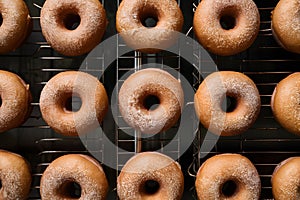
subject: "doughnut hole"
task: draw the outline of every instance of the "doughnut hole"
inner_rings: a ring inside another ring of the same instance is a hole
[[[157,24],[159,20],[158,13],[156,8],[150,8],[146,9],[145,7],[145,11],[141,12],[140,16],[140,20],[143,26],[147,28],[151,28],[156,27]]]
[[[63,26],[67,29],[69,30],[73,30],[77,29],[77,28],[80,24],[81,20],[80,16],[76,13],[66,13],[68,14],[64,14],[62,18],[63,22]]]
[[[155,95],[147,95],[143,100],[143,106],[145,109],[150,111],[153,110],[157,109],[160,103],[160,99]]]
[[[221,107],[223,111],[228,113],[232,112],[236,109],[237,105],[237,99],[231,96],[227,95],[226,96],[221,103]]]
[[[63,110],[68,113],[69,112],[75,112],[79,111],[82,105],[82,101],[80,97],[78,96],[80,95],[74,94],[68,94],[66,98],[63,103]]]
[[[1,12],[0,15],[0,28],[3,23],[3,18]]]
[[[60,187],[59,189],[59,193],[66,198],[77,199],[79,199],[81,196],[81,186],[77,183],[74,181],[69,180],[69,181],[64,182]]]
[[[230,30],[235,28],[237,23],[237,17],[235,13],[237,13],[237,10],[234,8],[230,7],[225,9],[224,9],[221,13],[219,21],[222,28],[222,29],[226,30]]]
[[[142,184],[141,191],[141,193],[148,195],[152,195],[158,192],[160,188],[160,184],[157,181],[153,180],[148,180],[143,183],[145,184]]]
[[[221,194],[226,197],[230,197],[234,196],[238,189],[238,187],[235,181],[231,180],[229,180],[225,182],[221,187]]]

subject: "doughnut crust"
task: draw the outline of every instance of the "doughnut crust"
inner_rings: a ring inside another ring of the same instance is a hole
[[[300,13],[299,15],[300,7],[300,2],[297,0],[280,0],[272,13],[272,29],[273,35],[274,37],[281,46],[288,51],[300,54],[300,25],[299,21]]]
[[[181,31],[183,24],[183,17],[182,13],[175,0],[123,0],[120,5],[117,12],[116,19],[116,27],[117,31],[121,34],[127,45],[144,53],[156,53],[162,50],[167,48],[173,44],[178,36],[176,35]],[[156,18],[157,22],[156,26],[151,28],[143,26],[143,21],[149,17]]]
[[[105,200],[108,190],[108,183],[104,172],[101,166],[97,161],[90,157],[86,155],[76,154],[71,154],[62,156],[53,161],[46,169],[42,176],[40,186],[40,191],[42,199],[46,199],[61,200],[61,199],[68,200],[74,199],[69,194],[68,187],[67,185],[71,183],[76,183],[80,185],[81,191],[81,195],[79,200],[95,200]]]
[[[108,109],[108,98],[105,89],[96,77],[86,73],[78,71],[66,71],[58,74],[50,79],[42,90],[40,98],[40,107],[43,118],[52,129],[61,134],[69,136],[75,136],[87,133],[99,126],[99,124],[103,119]],[[67,110],[67,102],[74,97],[79,97],[82,103],[80,109],[77,111]]]
[[[0,178],[2,186],[0,190],[0,200],[26,200],[29,194],[31,183],[31,177],[30,168],[27,162],[24,158],[19,155],[6,151],[0,149]]]
[[[253,81],[242,73],[230,71],[223,71],[221,72],[215,72],[206,77],[199,87],[195,95],[194,99],[196,112],[203,126],[214,134],[225,136],[231,136],[240,134],[248,129],[256,120],[260,111],[260,105],[261,105],[259,93]],[[224,112],[221,106],[226,97],[227,96],[236,100],[236,105],[232,112]]]
[[[23,0],[0,0],[0,17],[3,21],[0,24],[0,54],[4,54],[14,50],[19,47],[29,34],[31,30],[31,20],[27,6]]]
[[[300,187],[300,157],[291,157],[281,162],[275,169],[273,173],[271,181],[272,183],[272,192],[275,199],[278,200],[295,199],[295,200],[300,198],[299,185]]]
[[[167,156],[156,152],[144,152],[136,155],[129,160],[124,166],[117,180],[117,192],[120,200],[127,200],[131,199],[138,200],[150,199],[155,200],[159,200],[163,199],[168,200],[180,200],[183,192],[184,186],[184,178],[179,164]],[[146,189],[146,182],[150,180],[155,181],[159,184],[157,191],[149,193]]]
[[[300,135],[300,108],[299,104],[300,100],[300,73],[296,72],[288,76],[279,82],[274,91],[272,96],[271,107],[275,118],[280,124],[283,127],[288,131],[295,134]]]
[[[2,102],[0,109],[0,132],[4,132],[17,127],[26,121],[29,116],[31,112],[31,105],[32,98],[31,94],[29,90],[29,85],[24,82],[19,76],[13,73],[6,71],[0,70],[0,94]]]
[[[46,0],[41,11],[41,16],[40,21],[43,35],[52,48],[63,55],[70,56],[78,56],[89,52],[100,43],[106,28],[107,22],[105,10],[99,0],[94,0]],[[79,21],[79,26],[73,30],[68,28],[68,24],[74,22]]]
[[[184,101],[184,94],[181,85],[178,80],[168,73],[160,69],[152,68],[147,68],[134,73],[127,78],[123,84],[119,92],[119,109],[125,121],[134,128],[144,133],[156,134],[157,133],[168,129],[176,123],[180,116]],[[144,105],[145,100],[150,96],[156,96],[159,100],[158,108],[152,109],[147,109]]]
[[[196,37],[201,45],[210,52],[218,55],[225,56],[233,55],[241,52],[250,47],[258,35],[260,23],[260,18],[258,8],[252,0],[202,0],[199,4],[195,12],[193,26]],[[226,28],[222,28],[224,27],[220,24],[225,22],[230,25]]]
[[[220,154],[222,155],[217,155],[210,158],[203,163],[198,171],[196,179],[196,187],[197,195],[199,200],[247,200],[258,200],[260,196],[260,191],[261,185],[259,175],[256,169],[249,159],[243,156],[238,154]],[[229,195],[223,192],[222,188],[224,187],[224,184],[229,181],[233,181],[235,185],[235,190]]]

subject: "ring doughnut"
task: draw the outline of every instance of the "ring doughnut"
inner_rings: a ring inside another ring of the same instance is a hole
[[[299,14],[299,9],[300,5],[299,1],[295,0],[280,0],[272,13],[272,24],[271,22],[272,32],[274,37],[279,44],[285,49],[291,52],[298,53],[300,53],[300,26],[298,21],[299,17],[298,12]]]
[[[222,155],[217,155],[210,158],[203,163],[198,171],[196,179],[196,189],[197,195],[199,200],[216,200],[214,199],[222,200],[245,199],[258,200],[260,196],[260,186],[261,186],[259,174],[253,164],[245,157],[238,154],[220,154]]]
[[[202,0],[196,10],[193,24],[196,37],[201,45],[209,51],[217,55],[226,56],[237,54],[249,48],[255,40],[259,32],[260,18],[258,8],[252,0]]]
[[[79,71],[68,71],[66,72],[61,72],[49,80],[41,92],[40,101],[40,107],[43,118],[49,126],[57,132],[64,135],[73,136],[84,134],[96,128],[103,119],[108,109],[108,98],[105,89],[95,76]],[[72,103],[76,103],[76,98],[79,98],[81,102],[81,106],[78,110],[74,109]]]
[[[175,41],[177,37],[177,33],[181,31],[183,24],[183,17],[182,13],[175,0],[123,0],[120,5],[117,12],[116,19],[116,28],[123,38],[127,44],[127,45],[144,53],[156,53],[171,46]],[[153,27],[147,27],[146,20],[151,18],[156,21],[156,25]]]
[[[29,12],[25,3],[23,0],[1,0],[0,3],[0,53],[2,54],[7,53],[14,50],[19,47],[29,34],[31,30],[31,19],[29,15]]]
[[[1,100],[0,113],[0,132],[4,132],[11,129],[19,126],[26,121],[29,116],[31,112],[31,102],[32,98],[29,90],[29,86],[17,75],[13,73],[6,71],[0,70],[0,90],[1,94],[0,96]]]
[[[181,85],[178,80],[168,73],[162,70],[154,68],[147,68],[134,73],[127,78],[123,84],[119,92],[119,108],[122,116],[127,123],[134,128],[144,133],[154,134],[168,129],[176,123],[180,116],[184,101],[184,94]],[[151,100],[155,100],[152,103]],[[150,105],[146,104],[150,103]]]
[[[299,110],[299,103],[300,97],[299,99],[300,89],[300,73],[296,72],[288,76],[279,82],[274,90],[272,97],[271,106],[275,118],[280,124],[280,125],[290,132],[296,134],[300,135]]]
[[[101,166],[97,161],[90,157],[86,155],[76,154],[70,154],[68,155],[62,156],[53,161],[46,169],[43,174],[41,179],[40,188],[41,198],[43,199],[62,200],[60,199],[69,200],[73,199],[86,200],[88,199],[93,200],[105,200],[108,190],[108,183],[104,172]]]
[[[70,56],[78,56],[87,53],[99,44],[104,34],[107,24],[106,13],[101,3],[97,0],[46,0],[41,11],[41,16],[40,21],[43,35],[52,48],[63,55]]]
[[[239,134],[247,130],[256,120],[260,111],[260,98],[259,93],[253,81],[242,73],[229,71],[224,71],[222,72],[215,72],[206,77],[199,87],[194,97],[196,112],[203,126],[214,134],[225,136],[231,136]],[[226,111],[222,105],[225,102],[230,104]]]
[[[29,194],[31,183],[31,175],[30,168],[27,162],[24,158],[17,154],[2,150],[0,150],[0,178],[1,184],[0,195],[0,199],[11,200],[15,200],[17,199],[22,200],[26,200]]]
[[[299,174],[300,172],[300,157],[291,157],[281,162],[275,169],[273,173],[271,181],[272,183],[272,191],[273,195],[276,200],[297,199],[299,198],[300,194],[299,190],[300,180]]]
[[[183,193],[184,185],[184,178],[179,164],[167,156],[156,152],[144,152],[136,155],[131,158],[124,166],[117,180],[117,192],[120,200],[126,200],[133,199],[137,200],[146,199],[158,200],[165,199],[180,200]]]

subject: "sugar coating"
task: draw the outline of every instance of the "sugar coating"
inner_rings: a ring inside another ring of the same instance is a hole
[[[99,125],[107,111],[108,107],[108,98],[105,89],[96,77],[83,72],[75,71],[66,71],[58,74],[50,79],[42,90],[40,98],[40,107],[43,118],[48,124],[52,128],[57,132],[66,135],[71,135],[75,136],[79,134],[84,134],[91,130]],[[75,112],[66,111],[64,103],[71,95],[75,96],[79,96],[82,102],[80,110]]]
[[[76,56],[81,55],[90,51],[100,42],[104,33],[107,23],[106,14],[104,9],[102,5],[99,1],[93,0],[71,0],[67,1],[55,0],[47,0],[44,4],[41,13],[41,21],[42,32],[48,43],[57,51],[65,55],[70,56]],[[77,14],[80,16],[80,25],[76,29],[71,31],[66,28],[65,27],[61,19],[63,15],[68,13]]]
[[[183,175],[180,168],[179,164],[174,161],[170,158],[162,154],[154,152],[143,152],[145,153],[140,153],[133,157],[126,163],[121,172],[118,178],[117,183],[117,189],[118,195],[121,200],[130,200],[128,199],[140,200],[146,198],[157,200],[163,199],[170,200],[177,200],[181,199],[184,184]],[[143,184],[148,180],[153,180],[159,183],[159,189],[156,193],[152,194],[148,194],[143,192]]]
[[[272,183],[272,191],[275,199],[281,200],[288,199],[299,199],[300,197],[299,187],[300,183],[299,170],[300,162],[300,158],[298,157],[292,157],[285,160],[278,165],[274,171],[271,181]]]
[[[246,157],[236,154],[222,154],[213,157],[204,162],[199,170],[197,174],[196,183],[196,189],[199,200],[213,200],[238,199],[240,200],[245,199],[254,200],[258,200],[260,196],[260,187],[261,185],[259,176],[257,171],[254,166]],[[237,184],[237,188],[235,192],[232,196],[226,197],[221,191],[223,184],[229,180],[233,181]]]
[[[299,10],[300,4],[298,0],[283,0],[279,2],[278,3],[272,13],[272,32],[274,37],[279,44],[284,48],[289,51],[295,52],[296,53],[300,53],[300,47],[299,43],[300,39],[299,32],[300,34],[300,29]]]
[[[141,70],[133,74],[128,78],[126,79],[121,88],[119,94],[119,105],[120,111],[126,122],[131,126],[145,133],[157,133],[171,127],[178,119],[183,108],[184,97],[182,88],[178,80],[163,70],[150,68],[150,69]],[[159,106],[154,110],[148,110],[143,107],[143,100],[149,95],[157,96],[160,100]]]
[[[290,132],[296,134],[300,134],[300,97],[300,73],[297,72],[290,75],[284,79],[279,82],[274,91],[272,97],[272,109],[275,119],[286,129]]]
[[[235,54],[245,50],[253,43],[258,33],[260,21],[259,12],[255,4],[252,0],[204,0],[199,4],[195,13],[194,22],[194,28],[196,36],[201,44],[207,49],[213,53],[226,56]],[[235,28],[228,30],[223,29],[220,24],[220,20],[222,16],[232,16],[235,20]]]
[[[220,135],[234,135],[239,134],[248,129],[255,121],[260,111],[260,100],[259,93],[255,85],[251,79],[241,73],[237,72],[224,71],[222,72],[216,72],[210,75],[202,82],[197,91],[195,97],[195,107],[199,118],[202,124],[208,129],[214,133]],[[236,108],[231,112],[222,111],[221,104],[226,95],[234,98],[237,102]]]
[[[91,199],[104,200],[106,196],[108,189],[108,184],[103,170],[101,166],[94,160],[85,155],[69,154],[61,157],[52,162],[47,168],[43,174],[41,181],[41,194],[42,198],[47,199],[51,199],[58,200],[63,198],[67,199],[70,198],[66,196],[66,191],[62,191],[61,186],[65,183],[69,181],[75,182],[79,184],[81,188],[81,195],[80,200]]]

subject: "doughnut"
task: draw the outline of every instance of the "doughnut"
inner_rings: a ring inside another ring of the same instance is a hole
[[[224,136],[231,136],[240,134],[248,129],[256,120],[260,111],[260,96],[255,84],[252,80],[242,73],[229,71],[224,71],[222,72],[215,72],[206,77],[199,87],[194,98],[196,112],[203,126],[214,134]],[[223,105],[223,103],[228,103],[229,105],[226,110]]]
[[[174,43],[178,36],[178,32],[180,32],[182,28],[183,24],[183,16],[181,11],[176,1],[174,0],[122,0],[122,1],[117,11],[116,18],[116,28],[125,41],[127,45],[134,49],[137,49],[143,53],[156,53],[171,46]],[[157,23],[152,27],[147,27],[147,20],[152,19]]]
[[[43,34],[46,40],[53,49],[62,54],[68,56],[78,56],[87,53],[99,44],[104,34],[107,24],[106,13],[101,3],[97,0],[46,0],[42,8],[41,13],[40,22]]]
[[[201,45],[210,52],[222,56],[230,56],[241,52],[249,48],[255,40],[258,34],[260,25],[260,18],[258,9],[255,3],[251,0],[204,0],[199,3],[194,16],[193,26],[196,37]]]
[[[300,135],[300,122],[299,124],[300,116],[299,104],[300,98],[300,73],[296,72],[288,76],[279,82],[275,88],[273,93],[271,102],[271,106],[273,113],[274,118],[280,123],[280,125],[290,132],[296,134]]]
[[[95,76],[79,71],[68,71],[66,72],[61,72],[49,80],[41,92],[40,101],[40,107],[43,118],[52,129],[58,133],[69,136],[75,136],[87,133],[99,126],[99,124],[103,119],[108,109],[108,98],[105,89]],[[78,110],[71,105],[76,103],[76,98],[80,98],[81,105]]]
[[[144,133],[156,134],[156,133],[167,130],[177,122],[180,116],[184,101],[184,94],[180,82],[170,74],[160,69],[152,68],[147,68],[134,73],[125,80],[119,92],[119,106],[120,112],[126,122],[135,129]]]
[[[31,112],[31,103],[32,99],[31,94],[29,90],[29,86],[17,75],[13,73],[6,71],[0,70],[0,96],[1,100],[0,113],[0,132],[4,132],[17,127],[26,121],[29,116]]]
[[[300,6],[300,2],[297,0],[280,0],[276,6],[272,13],[272,23],[271,21],[272,32],[275,39],[285,50],[296,53],[300,54],[300,32],[299,15],[298,15]]]
[[[299,199],[300,197],[300,193],[299,189],[300,183],[300,157],[291,157],[281,162],[275,169],[273,173],[271,181],[272,185],[272,192],[275,200],[297,199]]]
[[[138,200],[145,199],[158,200],[165,199],[180,200],[184,189],[184,178],[181,169],[180,165],[169,157],[163,154],[155,152],[143,152],[136,155],[129,159],[122,169],[117,179],[117,192],[120,200],[126,200],[133,199]]]
[[[29,12],[25,3],[23,0],[1,0],[0,3],[0,54],[4,54],[14,50],[22,44],[29,34],[31,30],[32,25],[30,15],[29,17]]]
[[[30,167],[26,160],[21,156],[17,154],[2,150],[0,150],[0,183],[1,181],[0,198],[2,200],[26,200],[28,196],[30,191],[31,181],[31,176]]]
[[[43,199],[62,200],[60,199],[69,200],[73,199],[86,200],[105,200],[107,195],[109,186],[104,172],[100,164],[94,159],[89,156],[85,155],[77,154],[68,154],[60,157],[51,162],[44,172],[41,179],[40,186],[40,190],[41,198]]]
[[[258,173],[254,165],[245,157],[241,155],[237,154],[221,154],[212,157],[205,161],[201,166],[198,171],[196,178],[196,183],[195,183],[197,195],[199,200],[234,200],[238,199],[243,200],[258,200],[260,196],[260,191],[261,187],[260,178]]]

